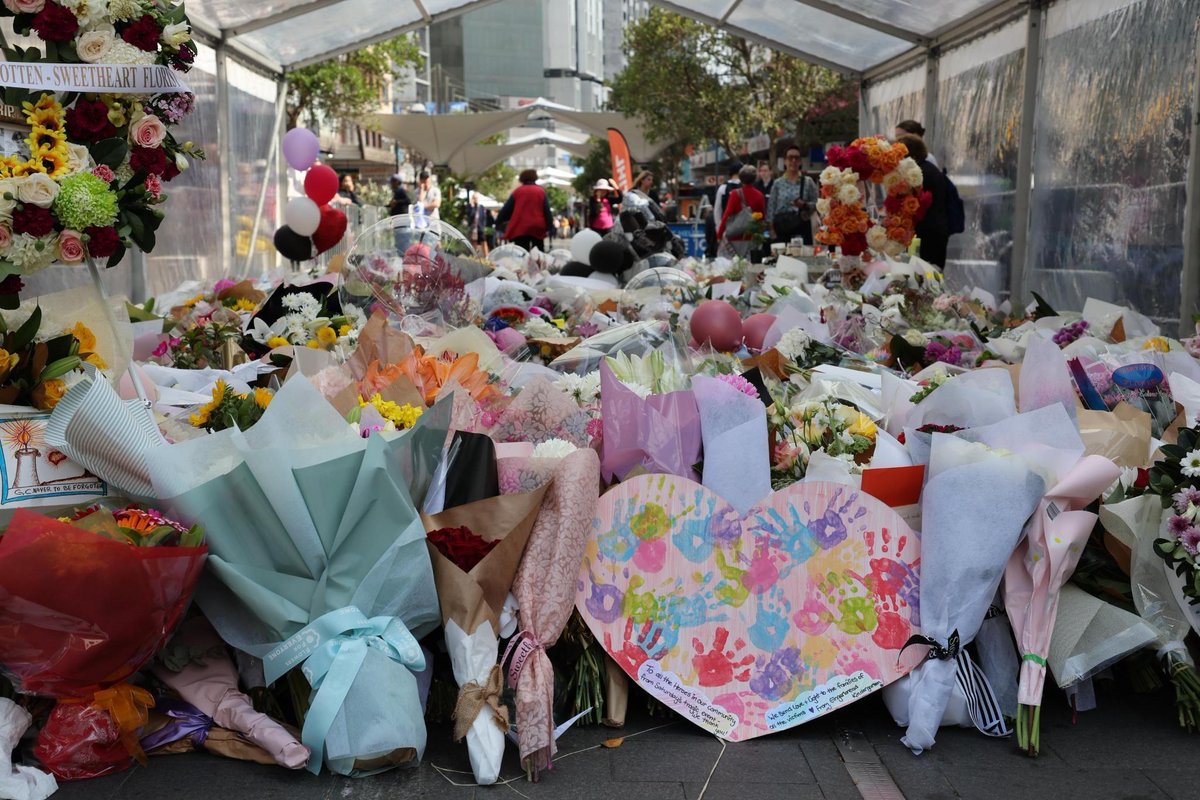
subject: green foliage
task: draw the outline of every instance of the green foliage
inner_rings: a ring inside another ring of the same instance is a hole
[[[649,15],[626,29],[624,48],[628,64],[613,80],[610,104],[615,110],[640,118],[654,140],[676,143],[702,143],[713,140],[731,152],[738,152],[741,140],[761,130],[771,133],[794,129],[816,103],[844,82],[837,73],[665,10],[652,8]]]
[[[570,205],[570,198],[566,190],[558,186],[546,186],[545,189],[550,206],[553,213],[562,213],[568,209]]]
[[[378,109],[384,78],[395,75],[406,66],[418,67],[423,63],[417,41],[405,35],[340,56],[335,59],[301,68],[288,74],[287,114],[289,127],[295,127],[303,116],[312,115],[337,120],[358,118]]]
[[[611,178],[612,173],[611,164],[611,153],[607,140],[593,137],[591,148],[587,156],[583,159],[574,159],[576,166],[582,167],[582,171],[573,182],[573,187],[580,196],[590,197],[592,193],[592,186],[602,178]]]

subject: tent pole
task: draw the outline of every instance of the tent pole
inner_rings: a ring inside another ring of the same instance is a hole
[[[234,263],[233,236],[232,157],[231,102],[228,69],[228,55],[226,43],[222,41],[216,46],[216,85],[218,108],[218,132],[221,232],[221,274],[225,274],[232,270]]]
[[[277,87],[276,116],[272,130],[272,135],[256,207],[246,258],[243,269],[243,274],[248,275],[255,254],[259,231],[267,193],[268,186],[273,178],[274,166],[280,146],[282,130],[286,115],[286,105],[288,86],[288,81],[286,77],[279,80]]]
[[[936,139],[938,133],[937,126],[937,113],[939,98],[939,82],[938,78],[939,68],[940,49],[935,47],[926,50],[925,69],[925,84],[923,114],[922,124],[925,129],[924,141],[932,152],[932,144]],[[946,164],[940,165],[945,168]]]
[[[1033,162],[1035,139],[1035,112],[1041,69],[1041,49],[1045,16],[1044,3],[1032,2],[1028,11],[1024,63],[1022,111],[1015,192],[1015,205],[1009,279],[1010,299],[1014,310],[1023,306],[1026,292],[1025,279],[1029,250],[1029,235],[1033,177]]]
[[[1189,158],[1186,181],[1186,206],[1184,228],[1184,261],[1181,279],[1181,303],[1179,325],[1181,335],[1191,335],[1195,332],[1192,318],[1200,309],[1200,249],[1200,37],[1198,37],[1192,95]]]

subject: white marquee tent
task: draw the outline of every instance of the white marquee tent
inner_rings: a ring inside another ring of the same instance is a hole
[[[1089,294],[1130,303],[1158,319],[1190,319],[1200,298],[1200,88],[1197,75],[1199,0],[740,0],[654,0],[657,4],[843,72],[861,83],[859,124],[863,133],[886,133],[903,117],[923,120],[931,150],[963,187],[968,231],[952,241],[952,258],[959,275],[1026,299],[1032,289],[1070,308]],[[189,0],[189,10],[203,48],[189,80],[198,96],[199,109],[188,122],[187,136],[208,148],[211,159],[176,180],[159,247],[147,260],[149,290],[161,291],[185,279],[242,270],[239,254],[260,216],[264,232],[272,230],[280,213],[279,181],[273,181],[262,204],[258,192],[271,148],[279,139],[275,113],[288,71],[468,10],[481,0]],[[602,121],[575,119],[563,110],[560,118],[588,131]]]

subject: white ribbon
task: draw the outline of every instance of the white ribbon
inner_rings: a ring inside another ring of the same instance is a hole
[[[71,64],[0,62],[0,87],[7,87],[58,92],[83,92],[113,94],[152,94],[189,92],[189,88],[175,71],[163,65]]]

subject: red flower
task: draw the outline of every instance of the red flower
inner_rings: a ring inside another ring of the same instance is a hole
[[[196,55],[195,50],[187,45],[181,45],[175,54],[169,56],[170,66],[176,70],[185,73],[190,71]]]
[[[115,228],[110,226],[104,227],[88,227],[85,231],[88,237],[87,246],[89,254],[95,258],[107,258],[115,253],[120,243],[120,238]]]
[[[826,155],[826,159],[829,164],[840,169],[845,168],[846,164],[845,162],[846,154],[845,148],[835,145],[827,149]]]
[[[135,147],[132,152],[130,164],[135,173],[144,173],[162,175],[167,168],[167,159],[163,148],[151,148]]]
[[[886,211],[890,214],[895,214],[900,213],[903,201],[902,196],[889,194],[885,200],[884,206]]]
[[[1135,488],[1146,488],[1149,484],[1149,468],[1137,468],[1137,476],[1134,484]]]
[[[181,172],[173,159],[166,159],[166,166],[161,175],[162,180],[169,182],[179,175]]]
[[[841,246],[841,250],[844,255],[851,256],[856,256],[860,255],[868,249],[866,234],[856,232],[845,235]]]
[[[930,423],[917,428],[917,432],[928,433],[953,433],[964,429],[954,425],[942,425]]]
[[[108,118],[108,108],[103,102],[96,100],[80,99],[66,113],[67,132],[71,139],[87,142],[96,142],[116,135],[116,129]]]
[[[158,44],[162,31],[152,16],[145,14],[138,20],[124,29],[122,33],[122,38],[131,45],[146,52],[157,52]]]
[[[25,287],[19,275],[11,274],[0,281],[0,295],[13,295],[17,294]]]
[[[54,231],[55,219],[49,210],[29,203],[20,208],[13,211],[12,219],[14,232],[19,234],[23,233],[36,237],[46,236]]]
[[[33,19],[31,26],[42,40],[50,42],[65,42],[72,41],[79,28],[78,20],[73,12],[51,0],[45,3],[44,7]]]
[[[486,542],[467,527],[459,527],[436,530],[427,534],[428,541],[445,557],[465,572],[469,572],[476,566],[499,544],[499,540]]]
[[[932,194],[928,191],[921,189],[918,195],[922,211],[928,210],[932,204]]]

